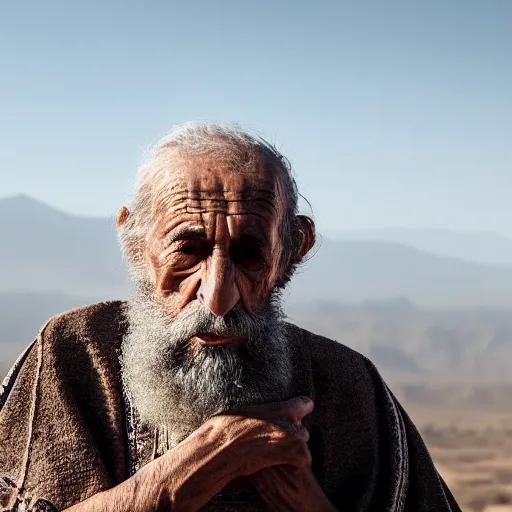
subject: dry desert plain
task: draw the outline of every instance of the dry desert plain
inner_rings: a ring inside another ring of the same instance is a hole
[[[400,385],[396,384],[392,385],[394,391],[419,429],[440,473],[446,481],[464,512],[512,511],[512,385],[487,383],[473,384],[451,384],[437,385],[422,383]]]

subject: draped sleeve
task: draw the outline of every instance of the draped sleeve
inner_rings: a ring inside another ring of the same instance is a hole
[[[119,328],[116,316],[117,309],[105,302],[99,305],[71,311],[50,320],[41,330],[36,339],[20,357],[0,387],[0,511],[36,512],[62,510],[123,481],[128,475],[125,417],[117,354]]]

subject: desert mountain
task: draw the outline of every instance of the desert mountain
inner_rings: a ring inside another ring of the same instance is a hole
[[[69,215],[25,196],[17,196],[0,200],[0,230],[2,237],[0,256],[0,291],[19,291],[63,293],[76,296],[85,295],[106,296],[124,294],[127,288],[127,281],[119,253],[113,220],[105,218],[85,218]]]
[[[494,265],[507,266],[512,266],[512,239],[488,232],[468,232],[440,229],[424,229],[389,228],[385,229],[361,230],[331,230],[328,235],[332,238],[343,240],[358,240],[394,242],[413,247],[436,255]]]
[[[508,377],[512,348],[512,267],[482,263],[436,255],[401,243],[375,240],[321,238],[310,260],[300,268],[287,293],[287,312],[293,322],[344,343],[370,357],[382,371],[420,379],[431,376],[488,376],[492,378]],[[34,337],[43,323],[51,316],[65,310],[107,298],[121,298],[127,294],[128,286],[112,221],[108,219],[80,218],[58,211],[25,196],[0,200],[0,230],[2,234],[0,257],[0,358],[0,373]],[[392,296],[409,298],[391,300]]]
[[[397,296],[406,296],[418,304],[430,307],[468,307],[476,305],[493,306],[512,306],[512,268],[439,256],[397,242],[351,239],[335,240],[321,237],[320,242],[309,261],[300,268],[291,285],[288,303],[324,300],[355,302],[370,299],[384,299]],[[114,297],[125,296],[128,289],[127,280],[119,252],[113,221],[106,218],[81,218],[64,213],[24,196],[0,199],[0,231],[2,235],[2,249],[0,253],[0,291],[52,292],[76,296]]]
[[[512,267],[504,267],[439,256],[398,243],[366,240],[333,240],[324,238],[311,259],[303,265],[290,287],[290,301],[294,302],[326,299],[350,302],[404,296],[421,305],[434,308],[469,307],[476,305],[493,306],[512,306]]]
[[[30,293],[16,292],[4,293],[0,292],[0,383],[7,369],[26,346],[32,342],[40,329],[48,319],[55,315],[73,308],[83,306],[87,304],[97,302],[97,298],[75,297],[52,293]]]
[[[512,355],[512,310],[478,308],[438,311],[417,307],[405,298],[385,301],[369,301],[357,304],[347,304],[328,301],[288,306],[288,315],[291,321],[314,332],[339,341],[366,355],[383,371],[394,375],[415,376],[420,380],[431,375],[449,382],[452,377],[461,378],[465,376],[470,380],[477,375],[481,380],[509,378]]]

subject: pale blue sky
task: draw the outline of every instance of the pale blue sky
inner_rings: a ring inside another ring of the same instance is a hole
[[[397,226],[490,230],[512,236],[512,2],[507,0],[352,1],[260,0],[256,2],[224,0],[140,2],[128,1],[1,1],[0,5],[0,197],[23,192],[71,212],[90,215],[112,214],[130,192],[134,173],[144,148],[177,123],[195,119],[237,121],[273,140],[294,164],[299,187],[313,205],[316,221],[324,232],[334,229]]]

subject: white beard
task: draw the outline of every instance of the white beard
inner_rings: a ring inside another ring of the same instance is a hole
[[[215,414],[254,404],[281,400],[290,397],[292,375],[290,348],[287,342],[278,292],[274,292],[268,300],[263,312],[257,317],[249,316],[240,304],[224,317],[216,317],[204,306],[196,301],[187,305],[176,318],[171,319],[153,299],[150,293],[139,290],[129,302],[128,313],[129,328],[122,345],[121,361],[123,382],[127,393],[142,422],[154,426],[165,426],[169,431],[173,447]],[[244,336],[247,340],[236,350],[221,346],[190,345],[190,340],[200,332],[222,336]]]

